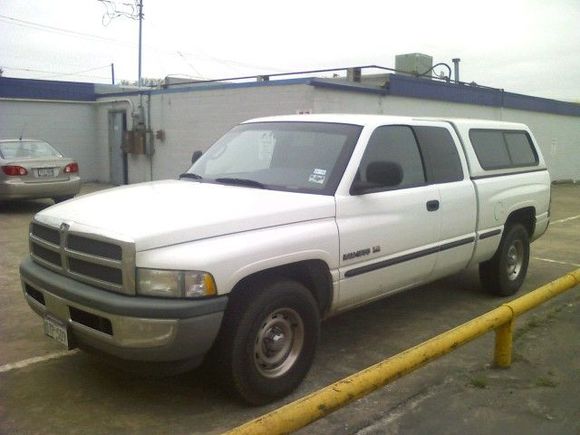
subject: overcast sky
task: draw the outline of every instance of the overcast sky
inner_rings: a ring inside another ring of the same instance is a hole
[[[162,78],[170,74],[201,78],[215,78],[373,64],[394,68],[395,54],[419,52],[433,56],[435,62],[451,63],[453,57],[461,57],[460,80],[531,95],[580,102],[580,0],[471,0],[393,1],[260,0],[214,1],[143,0],[143,77]],[[107,20],[105,5],[95,0],[1,0],[0,5],[0,64],[6,76],[111,83],[110,63],[114,63],[116,79],[137,80],[138,22],[124,17]],[[117,9],[129,12],[131,0],[117,1]]]

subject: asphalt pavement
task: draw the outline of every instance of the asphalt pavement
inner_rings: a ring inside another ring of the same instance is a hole
[[[367,367],[496,307],[505,300],[485,293],[480,287],[476,268],[422,287],[401,293],[330,319],[323,323],[319,348],[312,370],[297,391],[284,400],[262,407],[248,407],[222,391],[208,373],[198,370],[174,377],[155,378],[120,371],[80,351],[65,352],[58,344],[43,335],[41,319],[32,312],[23,298],[18,275],[18,264],[28,251],[27,230],[33,214],[53,203],[49,200],[0,203],[0,434],[157,434],[220,433]],[[494,335],[489,334],[351,404],[303,429],[299,433],[334,434],[580,434],[580,309],[580,287],[576,288],[518,319],[512,368],[498,369],[491,367]],[[526,293],[580,266],[580,185],[554,185],[551,224],[547,234],[532,245],[532,256],[527,278],[520,294]],[[83,187],[82,194],[108,187],[89,183]]]

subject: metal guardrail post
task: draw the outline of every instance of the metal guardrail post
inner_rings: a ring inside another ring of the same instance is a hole
[[[496,334],[494,362],[497,367],[506,368],[511,366],[512,357],[513,335],[513,326],[515,318],[573,287],[580,283],[580,268],[539,288],[503,305],[512,311],[512,319],[504,325],[500,326],[495,330]]]
[[[507,368],[511,367],[512,357],[513,329],[514,324],[514,320],[512,319],[495,330],[496,335],[494,361],[496,367]]]
[[[580,284],[580,268],[529,293],[420,344],[293,402],[231,430],[227,434],[265,434],[270,435],[288,433],[295,431],[406,374],[492,330],[496,330],[495,363],[501,367],[510,367],[511,357],[514,319],[540,304]]]

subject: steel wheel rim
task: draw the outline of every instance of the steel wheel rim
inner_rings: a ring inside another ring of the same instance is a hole
[[[254,360],[255,366],[259,373],[268,378],[276,378],[282,376],[292,368],[300,355],[304,344],[304,326],[301,318],[295,310],[288,308],[283,308],[274,311],[265,317],[256,335],[254,346]]]
[[[519,276],[523,266],[524,256],[524,249],[523,242],[519,240],[516,240],[509,246],[506,257],[506,268],[507,276],[510,281],[516,280]]]

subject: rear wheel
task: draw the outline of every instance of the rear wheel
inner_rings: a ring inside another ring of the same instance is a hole
[[[479,270],[481,283],[485,289],[495,294],[502,296],[509,296],[515,294],[522,285],[526,275],[529,262],[530,246],[528,233],[524,226],[520,224],[515,224],[508,227],[505,231],[497,251],[492,259],[479,265]]]
[[[231,297],[220,335],[217,341],[214,356],[217,360],[228,387],[233,387],[236,393],[246,402],[257,405],[267,403],[288,394],[300,384],[310,368],[315,352],[318,340],[320,322],[317,304],[310,292],[299,283],[288,280],[265,281],[253,282],[252,288],[242,289]]]

